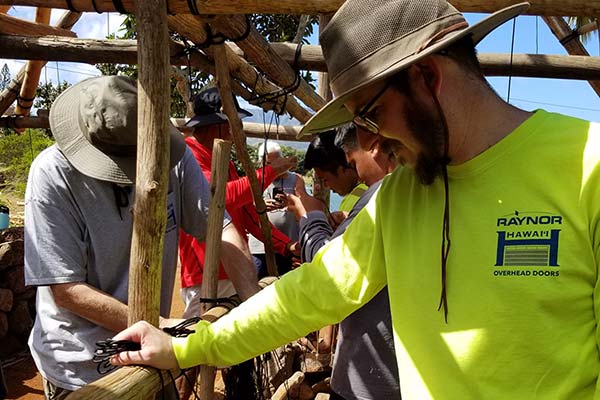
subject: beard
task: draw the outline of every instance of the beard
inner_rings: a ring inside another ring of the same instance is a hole
[[[433,112],[423,105],[412,95],[412,101],[408,102],[404,110],[404,116],[408,126],[420,146],[419,152],[417,153],[414,168],[415,173],[423,185],[430,185],[434,183],[437,178],[443,176],[443,172],[448,162],[445,152],[446,139],[448,136],[446,131],[447,129],[442,119],[442,110],[438,108],[437,112]]]

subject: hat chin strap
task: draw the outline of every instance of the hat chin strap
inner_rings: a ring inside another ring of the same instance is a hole
[[[431,45],[440,40],[448,34],[454,31],[465,29],[469,26],[465,20],[460,22],[449,26],[439,31],[433,36],[425,41],[416,51],[415,54],[419,53]]]

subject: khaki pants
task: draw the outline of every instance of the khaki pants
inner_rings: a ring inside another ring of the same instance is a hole
[[[50,382],[43,377],[43,383],[45,398],[47,400],[62,400],[66,398],[72,391],[59,387]]]

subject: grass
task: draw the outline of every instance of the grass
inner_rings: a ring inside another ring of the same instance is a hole
[[[0,203],[9,207],[11,211],[11,226],[15,226],[22,225],[22,220],[23,202],[29,169],[33,159],[42,151],[54,143],[52,139],[48,137],[44,130],[32,129],[28,129],[20,134],[10,130],[0,130]]]

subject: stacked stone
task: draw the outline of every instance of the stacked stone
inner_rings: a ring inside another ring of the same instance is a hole
[[[13,354],[26,349],[28,336],[32,327],[35,314],[35,288],[26,287],[24,279],[24,260],[23,227],[11,228],[0,231],[0,359],[5,359]]]

